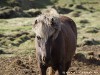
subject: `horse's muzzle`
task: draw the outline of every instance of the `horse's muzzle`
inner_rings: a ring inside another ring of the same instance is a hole
[[[49,64],[50,60],[50,58],[48,57],[43,56],[42,59],[42,63],[45,64]]]

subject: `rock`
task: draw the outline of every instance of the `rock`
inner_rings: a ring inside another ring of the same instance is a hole
[[[41,11],[39,10],[33,9],[32,9],[25,11],[25,12],[33,17],[35,17],[41,14]]]
[[[0,50],[0,54],[3,54],[6,53],[2,50]]]
[[[32,17],[30,15],[26,13],[19,7],[15,7],[13,8],[9,8],[4,10],[3,8],[0,12],[0,18],[3,19],[11,18],[20,17]]]
[[[80,20],[80,23],[89,23],[89,21],[85,19],[84,20]]]
[[[89,52],[88,55],[94,55],[94,52]]]
[[[81,12],[76,11],[78,12],[73,12],[72,15],[74,17],[79,17]]]
[[[100,54],[98,56],[100,59]]]
[[[86,10],[88,9],[83,6],[81,5],[76,5],[75,8],[85,10]]]
[[[66,8],[58,7],[56,8],[59,13],[62,14],[67,14],[73,11],[72,9]]]

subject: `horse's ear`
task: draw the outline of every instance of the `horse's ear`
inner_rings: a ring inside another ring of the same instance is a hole
[[[55,32],[53,36],[53,39],[56,39],[61,29],[61,22],[59,18],[55,17],[51,19],[51,25],[55,30]]]
[[[37,24],[38,23],[36,19],[34,23],[35,24]]]
[[[35,32],[36,28],[35,30],[36,26],[37,22],[38,23],[36,19],[33,21],[32,27],[32,31]]]
[[[35,27],[38,22],[36,18],[33,23],[33,27]]]
[[[51,25],[54,29],[59,30],[60,30],[61,26],[60,23],[61,25],[59,18],[55,17],[54,16],[51,20]]]

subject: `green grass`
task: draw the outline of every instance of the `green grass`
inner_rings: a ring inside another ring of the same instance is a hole
[[[29,8],[27,9],[32,8],[30,2],[31,1],[32,4],[33,2],[32,6],[33,4],[34,8],[44,8],[48,6],[49,5],[54,5],[58,6],[65,7],[69,6],[69,4],[83,4],[83,6],[87,7],[85,8],[90,8],[91,7],[95,8],[95,9],[100,11],[100,1],[99,0],[26,0],[21,2],[23,3],[21,3],[16,0],[2,0],[0,3],[1,6],[10,6],[15,7],[13,6],[18,6],[18,5],[25,9]]]
[[[97,10],[100,10],[99,6],[100,8],[100,1],[98,0],[58,0],[58,3],[55,4],[62,7],[66,7],[70,4],[79,4],[84,3],[83,6],[87,8],[93,7],[94,8]],[[73,1],[74,1],[74,2],[73,3]]]
[[[34,42],[34,37],[30,37],[35,35],[34,34],[32,31],[32,23],[34,19],[32,18],[15,18],[13,19],[0,19],[0,34],[4,35],[4,37],[0,38],[0,49],[4,49],[2,50],[5,52],[11,53],[10,52],[13,54],[3,54],[5,55],[1,54],[0,56],[14,56],[23,55],[23,56],[27,55],[32,54],[32,51],[33,53],[35,48],[34,45],[35,47]],[[100,17],[98,17],[99,13],[97,12],[91,14],[90,12],[86,11],[83,12],[81,9],[80,13],[81,11],[81,15],[78,17],[73,17],[72,15],[73,11],[72,13],[65,15],[71,17],[75,22],[77,26],[78,30],[78,45],[80,46],[86,43],[88,43],[88,41],[93,42],[94,45],[100,45],[100,20],[99,22]],[[90,21],[85,23],[80,23],[81,20],[85,20]],[[26,34],[28,35],[21,33],[23,32],[27,32],[30,34]],[[94,30],[99,31],[95,33]],[[94,40],[94,41],[92,40],[93,38]],[[75,12],[78,10],[74,11]]]
[[[2,33],[7,34],[11,34],[22,31],[31,31],[32,29],[32,24],[33,18],[27,19],[29,18],[18,18],[20,19],[16,18],[14,19],[0,19],[0,34],[4,34]],[[27,20],[27,21],[26,22],[26,20]]]
[[[1,57],[12,56],[26,56],[31,54],[35,51],[34,38],[34,33],[32,31],[32,25],[34,18],[15,18],[11,19],[0,19],[0,35],[4,36],[2,37],[0,37],[0,49],[4,50],[2,51],[9,53],[7,54],[0,54]],[[78,32],[78,46],[84,45],[90,43],[92,43],[94,45],[100,45],[100,21],[99,21],[100,19],[99,14],[100,16],[100,12],[96,10],[95,12],[91,13],[91,12],[86,10],[85,12],[85,10],[70,8],[74,10],[74,11],[68,14],[65,14],[65,16],[67,16],[73,19],[75,22],[77,26]],[[61,5],[59,6],[64,7],[64,3],[69,3],[69,4],[71,3],[70,0],[59,0],[58,4],[55,5]],[[77,13],[80,12],[79,14],[81,15],[75,17],[75,16],[72,15]],[[27,34],[23,34],[23,32],[29,33]],[[87,8],[89,7],[91,6],[87,6]],[[87,1],[85,0],[84,0],[82,1]],[[86,0],[88,1],[90,0]],[[79,2],[81,2],[80,0]],[[67,7],[66,5],[65,7]],[[68,1],[70,2],[67,2]],[[10,53],[12,54],[9,54]]]
[[[13,19],[0,19],[0,34],[4,36],[0,37],[0,49],[1,49],[6,53],[4,54],[0,54],[0,57],[7,57],[20,56],[24,56],[32,54],[33,51],[34,53],[34,39],[33,41],[34,37],[33,38],[34,34],[32,31],[32,26],[33,18],[15,18]]]
[[[99,22],[100,17],[97,15],[100,15],[100,13],[97,11],[93,13],[92,13],[88,11],[79,10],[75,10],[75,11],[68,14],[64,16],[67,16],[73,19],[75,22],[77,26],[78,30],[78,45],[82,45],[85,41],[86,40],[94,39],[94,40],[99,42],[99,43],[96,44],[100,45],[100,40],[99,36],[100,38],[100,20]],[[80,11],[80,16],[78,17],[74,17],[73,14],[74,12],[77,13],[75,12]],[[87,20],[88,21],[83,23],[79,21],[83,21]]]

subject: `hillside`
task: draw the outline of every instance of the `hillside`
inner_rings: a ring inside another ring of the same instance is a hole
[[[76,8],[81,9],[88,10],[92,12],[95,11],[100,11],[100,4],[99,0],[92,1],[88,0],[81,0],[83,1],[79,0],[78,1],[76,0],[0,0],[0,18],[5,18],[3,19],[8,18],[23,17],[35,17],[40,14],[41,14],[43,8],[44,9],[50,7],[52,7],[56,9],[60,14],[63,14],[66,13],[64,14],[71,13],[69,12]]]

